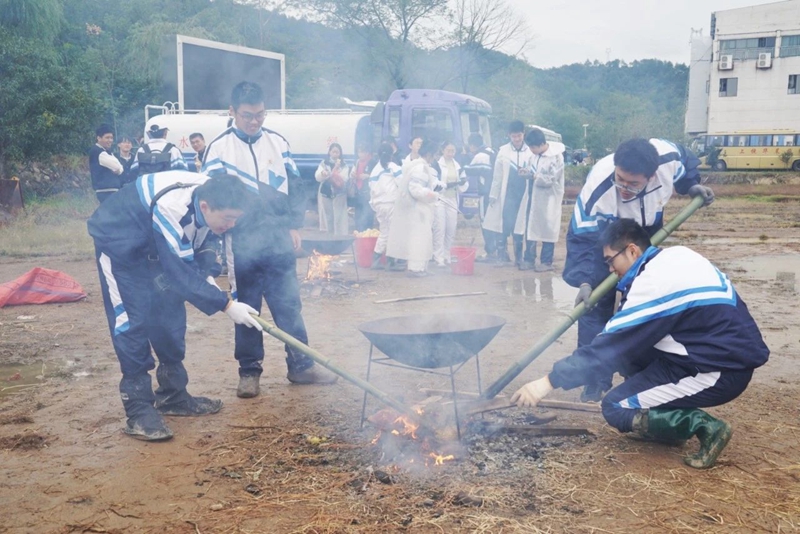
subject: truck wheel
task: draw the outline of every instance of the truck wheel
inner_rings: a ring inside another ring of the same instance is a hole
[[[800,160],[797,160],[793,162],[792,166],[792,170],[796,172],[800,172]]]
[[[719,171],[725,171],[727,170],[727,166],[725,162],[721,160],[718,160],[714,165],[714,170]]]

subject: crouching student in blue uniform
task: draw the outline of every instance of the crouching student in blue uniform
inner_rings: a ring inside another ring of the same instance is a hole
[[[141,176],[130,186],[122,189],[101,205],[88,221],[89,234],[93,237],[104,304],[114,348],[121,366],[120,393],[127,417],[126,433],[138,439],[152,441],[169,439],[173,435],[161,415],[196,416],[217,413],[222,407],[222,401],[192,396],[187,392],[188,375],[184,366],[186,321],[185,300],[209,315],[223,310],[235,323],[262,330],[250,314],[256,311],[246,304],[232,301],[214,282],[217,255],[212,252],[212,261],[205,261],[208,243],[232,228],[245,209],[245,187],[238,178],[229,176],[209,177],[186,171],[169,171]],[[154,393],[149,372],[156,367],[150,347],[155,351],[159,364],[155,374],[159,386]]]
[[[620,372],[627,379],[603,397],[602,412],[607,422],[622,432],[634,432],[646,439],[672,444],[680,443],[696,436],[701,444],[699,452],[684,458],[685,463],[694,468],[710,468],[730,439],[733,432],[729,424],[713,417],[699,408],[722,405],[738,397],[749,385],[754,369],[767,362],[769,353],[757,325],[727,276],[699,254],[683,246],[661,249],[651,246],[648,232],[631,219],[621,219],[608,226],[601,241],[606,265],[621,278],[616,289],[622,292],[622,300],[616,313],[597,337],[554,365],[549,374],[522,387],[510,400],[520,406],[534,406],[554,388],[570,389],[590,383],[598,373]]]

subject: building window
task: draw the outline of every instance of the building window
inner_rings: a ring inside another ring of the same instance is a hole
[[[780,57],[793,57],[800,56],[800,35],[794,35],[790,36],[782,36],[781,41]]]
[[[719,84],[719,97],[732,97],[737,96],[738,88],[738,78],[721,78]]]
[[[720,54],[731,55],[737,60],[757,60],[760,53],[770,53],[774,58],[775,52],[776,37],[762,37],[760,38],[737,39],[723,40],[720,41]]]
[[[788,94],[800,94],[800,91],[798,91],[798,79],[800,75],[794,74],[796,75],[789,75],[788,80]]]

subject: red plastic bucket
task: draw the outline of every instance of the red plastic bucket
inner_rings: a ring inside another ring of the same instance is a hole
[[[355,240],[355,251],[356,261],[359,267],[366,268],[370,268],[372,264],[372,258],[377,239],[377,237],[357,237]]]
[[[474,263],[478,249],[474,247],[459,247],[458,246],[450,248],[451,264],[451,270],[454,275],[473,275],[474,271]]]

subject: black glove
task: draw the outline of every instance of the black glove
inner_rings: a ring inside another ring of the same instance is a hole
[[[444,188],[444,187],[441,183],[437,183],[433,190],[435,192],[439,192],[443,190]]]
[[[691,197],[701,196],[704,201],[703,206],[707,206],[713,203],[715,197],[713,191],[709,187],[697,184],[690,187],[687,192]]]
[[[582,283],[579,288],[579,290],[575,300],[575,307],[582,303],[586,306],[587,310],[590,309],[589,302],[590,297],[592,292],[592,287],[587,283]]]
[[[461,184],[459,183],[461,182],[448,182],[446,186],[447,189],[451,189],[456,187]]]

